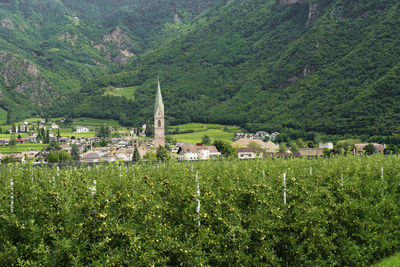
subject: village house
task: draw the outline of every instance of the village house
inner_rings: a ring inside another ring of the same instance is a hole
[[[100,161],[100,157],[98,153],[91,151],[89,152],[85,153],[87,154],[82,155],[82,162],[91,163],[95,162],[99,162]]]
[[[39,163],[47,161],[47,159],[49,152],[45,151],[42,151],[38,152],[35,156],[35,162]]]
[[[83,127],[77,127],[75,131],[77,133],[88,133],[89,132],[89,128]]]
[[[238,156],[239,159],[249,159],[262,158],[264,153],[264,150],[260,148],[250,148],[247,147],[243,148],[237,148]]]
[[[324,143],[319,143],[319,148],[323,148],[322,149],[326,148],[330,150],[333,150],[333,143],[331,142],[328,142]]]
[[[59,129],[59,127],[56,123],[52,123],[51,128],[52,129]]]
[[[22,132],[26,132],[27,130],[27,126],[23,124],[20,126],[20,131]]]
[[[215,146],[195,145],[183,145],[179,147],[177,154],[178,160],[203,160],[214,159],[222,155],[221,154],[218,150],[217,150]]]
[[[113,162],[117,160],[115,154],[112,152],[110,152],[106,154],[101,157],[102,161],[107,162]]]
[[[264,153],[263,157],[266,158],[283,158],[287,159],[290,158],[294,158],[301,157],[300,153],[296,152],[297,153]]]
[[[265,150],[265,152],[275,153],[279,151],[279,146],[270,141],[266,142],[261,141],[263,140],[255,139],[246,139],[242,138],[236,141],[231,144],[234,147],[241,148],[245,148],[251,146],[252,143],[254,143],[259,146],[260,149]]]
[[[365,146],[369,145],[371,143],[363,143],[359,144],[355,144],[355,153],[357,153],[361,155],[365,152],[364,151]],[[373,143],[371,144],[375,147],[374,148],[375,153],[383,153],[386,146],[383,144]]]
[[[1,139],[0,140],[0,145],[4,146],[8,146],[9,144],[9,139],[3,139],[5,138]]]
[[[323,151],[325,149],[321,148],[300,148],[299,150],[300,156],[305,157],[317,157],[324,156]]]

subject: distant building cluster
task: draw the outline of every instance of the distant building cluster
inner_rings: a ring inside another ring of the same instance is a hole
[[[279,133],[280,132],[267,133],[269,132],[263,131],[258,131],[255,133],[244,133],[238,132],[240,133],[235,133],[235,135],[233,139],[235,141],[241,139],[248,139],[252,140],[256,139],[263,140],[268,139],[272,141],[274,141],[277,135],[278,137]]]
[[[216,146],[199,144],[178,143],[174,146],[165,142],[164,107],[161,93],[160,82],[158,81],[154,111],[154,139],[140,139],[135,135],[145,136],[147,125],[143,125],[141,130],[135,129],[128,131],[112,131],[113,137],[107,138],[106,144],[99,145],[105,140],[99,137],[69,137],[55,136],[50,130],[60,130],[56,122],[46,122],[43,118],[36,122],[30,122],[26,121],[21,125],[12,126],[9,133],[30,133],[31,135],[23,138],[19,136],[15,140],[16,144],[33,143],[42,142],[43,134],[47,126],[46,137],[48,142],[56,141],[60,149],[71,154],[73,145],[79,150],[79,161],[88,163],[122,161],[132,161],[136,149],[142,159],[149,159],[148,154],[155,154],[155,149],[168,145],[171,157],[181,161],[204,160],[210,160],[224,157]],[[299,148],[292,151],[286,147],[281,148],[273,142],[280,133],[278,132],[269,133],[265,131],[258,131],[254,133],[235,133],[231,146],[235,148],[239,159],[251,159],[273,157],[316,157],[323,156],[326,151],[332,151],[334,147],[332,142],[320,143],[317,148]],[[0,160],[7,156],[12,158],[17,162],[46,162],[50,152],[44,151],[29,151],[5,155],[0,155]],[[367,145],[372,145],[375,152],[383,152],[386,145],[365,143],[354,145],[354,154],[363,154]],[[90,129],[84,126],[80,126],[75,129],[75,133],[89,133]],[[0,145],[6,146],[10,145],[10,139],[4,138],[0,140]],[[108,127],[101,128],[106,131],[111,131]]]

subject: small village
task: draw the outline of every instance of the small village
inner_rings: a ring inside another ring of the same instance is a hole
[[[328,156],[334,152],[334,146],[332,142],[320,143],[315,147],[304,147],[298,148],[281,146],[273,142],[281,133],[277,132],[269,133],[265,131],[259,131],[251,133],[236,132],[230,144],[226,144],[230,149],[219,148],[208,141],[195,144],[178,142],[169,137],[166,143],[164,121],[164,105],[162,100],[160,84],[158,83],[154,113],[154,132],[146,135],[146,124],[139,128],[119,130],[117,128],[104,125],[94,129],[84,126],[79,126],[73,129],[73,135],[62,136],[59,124],[65,124],[65,117],[55,121],[44,119],[32,122],[25,121],[21,124],[15,125],[5,132],[10,134],[11,138],[0,138],[0,146],[8,146],[12,149],[22,144],[44,144],[40,150],[31,149],[17,153],[0,154],[0,160],[4,163],[10,162],[33,163],[47,163],[74,162],[93,163],[121,161],[127,162],[138,161],[153,161],[171,159],[181,161],[204,160],[211,160],[227,158],[250,159],[274,157],[286,158],[301,157],[317,157]],[[383,153],[386,145],[361,143],[354,145],[352,153],[362,155],[368,145],[372,146],[373,151]],[[161,147],[165,149],[165,155],[160,157],[158,153]],[[154,138],[148,135],[154,134]]]

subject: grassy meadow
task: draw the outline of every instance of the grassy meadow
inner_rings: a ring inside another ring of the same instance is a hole
[[[179,129],[180,132],[193,131],[192,133],[175,134],[171,136],[179,142],[191,143],[193,144],[200,143],[204,135],[211,137],[212,141],[217,140],[222,140],[232,144],[232,139],[236,131],[240,131],[240,128],[235,126],[228,126],[216,124],[187,123],[189,124],[178,125],[170,127],[170,132]]]
[[[111,127],[118,126],[116,127],[120,127],[118,121],[114,120],[109,120],[90,118],[74,118],[72,124],[74,127],[83,126],[90,128],[91,130],[95,128],[98,128],[104,125]]]
[[[19,153],[32,150],[35,151],[40,151],[44,149],[47,145],[48,144],[32,143],[29,143],[25,144],[18,144],[14,147],[12,148],[9,146],[0,146],[0,153],[2,154]]]
[[[134,98],[135,91],[140,87],[138,86],[127,87],[119,88],[110,86],[105,89],[106,90],[103,95],[122,96],[127,98],[133,100]]]

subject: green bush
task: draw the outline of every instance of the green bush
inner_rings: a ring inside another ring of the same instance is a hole
[[[400,157],[375,155],[370,157],[335,157],[314,160],[300,159],[287,160],[273,159],[250,161],[235,161],[180,163],[174,161],[156,164],[137,164],[127,167],[120,163],[80,168],[66,167],[61,169],[23,165],[2,165],[0,177],[0,266],[21,265],[114,265],[137,266],[161,265],[214,266],[228,265],[261,266],[365,266],[400,249],[400,235],[398,229],[400,221],[400,198],[399,175]],[[283,173],[286,173],[286,185],[287,203],[283,203]]]

